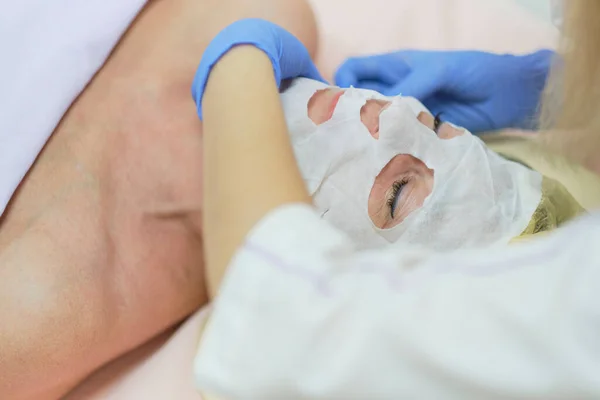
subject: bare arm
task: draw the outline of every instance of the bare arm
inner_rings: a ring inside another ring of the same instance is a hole
[[[235,251],[254,224],[264,217],[271,210],[285,203],[310,201],[298,170],[289,141],[286,125],[269,59],[262,51],[250,46],[241,46],[229,52],[217,65],[211,74],[204,97],[205,177],[204,201],[205,213],[203,229],[205,234],[207,271],[209,292],[214,296],[219,286],[227,265]]]

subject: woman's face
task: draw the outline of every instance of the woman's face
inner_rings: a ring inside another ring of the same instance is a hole
[[[523,206],[515,187],[522,180],[532,188],[534,179],[523,167],[509,163],[490,151],[476,138],[466,131],[440,121],[433,116],[415,99],[400,97],[389,98],[368,90],[342,89],[306,79],[297,79],[281,96],[295,153],[299,166],[315,205],[325,219],[347,232],[358,242],[368,247],[400,240],[427,245],[435,241],[435,248],[453,249],[472,242],[492,242],[505,235],[517,236],[526,226],[539,200],[534,190],[527,192],[527,208]],[[505,201],[509,206],[498,207],[498,203]],[[483,235],[477,234],[477,226],[482,227]],[[501,186],[504,193],[496,193]]]
[[[413,211],[421,207],[426,197],[431,193],[433,186],[433,170],[429,169],[422,161],[408,154],[399,154],[392,158],[376,177],[371,190],[368,202],[368,214],[377,228],[390,228],[398,224]],[[316,91],[310,98],[307,105],[307,117],[318,126],[330,120],[334,113],[345,90],[335,87],[329,87]],[[366,100],[360,111],[360,119],[366,130],[375,140],[379,140],[379,118],[382,111],[389,107],[391,101],[376,99]],[[426,111],[421,111],[415,118],[442,139],[449,139],[463,134],[464,130],[456,128],[446,123],[442,123]]]

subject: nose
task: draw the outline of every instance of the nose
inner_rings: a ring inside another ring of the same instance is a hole
[[[372,99],[366,102],[362,107],[360,111],[361,122],[365,125],[372,137],[379,140],[379,119],[381,112],[387,108],[391,103],[388,101]]]
[[[331,119],[340,97],[344,94],[344,90],[337,88],[327,88],[315,92],[309,100],[307,107],[308,116],[315,124],[319,125]]]

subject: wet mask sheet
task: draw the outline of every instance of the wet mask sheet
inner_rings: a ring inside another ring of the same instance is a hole
[[[307,106],[312,96],[318,91],[330,87],[322,83],[302,78],[294,80],[281,96],[295,154],[299,167],[315,206],[324,219],[345,232],[362,248],[374,248],[394,243],[421,245],[440,251],[448,251],[463,248],[507,243],[526,228],[541,198],[541,175],[518,164],[504,159],[487,148],[482,141],[467,131],[456,137],[444,140],[417,119],[419,113],[426,110],[417,100],[406,97],[385,97],[373,91],[349,88],[340,96],[331,118],[317,126],[308,116]],[[423,162],[433,173],[433,186],[421,206],[412,211],[399,223],[392,227],[383,229],[375,225],[369,214],[369,197],[377,176],[390,161],[399,154],[410,155]],[[371,99],[391,102],[379,113],[379,135],[376,139],[361,120],[361,108]]]

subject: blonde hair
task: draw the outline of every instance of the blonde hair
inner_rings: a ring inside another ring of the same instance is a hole
[[[541,116],[541,128],[549,133],[544,138],[547,144],[572,159],[600,173],[600,92],[600,0],[565,0],[563,35],[559,48],[560,55],[554,64],[545,93]]]

